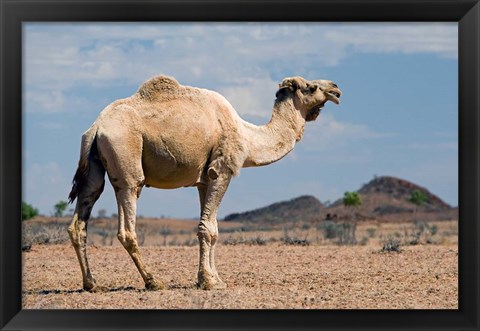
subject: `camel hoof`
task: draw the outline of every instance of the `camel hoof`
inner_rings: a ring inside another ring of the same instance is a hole
[[[145,284],[145,288],[150,291],[154,291],[163,290],[167,287],[162,283],[154,280]]]
[[[220,280],[216,280],[214,281],[204,281],[200,283],[197,283],[197,287],[203,290],[223,290],[227,288],[227,284]]]
[[[89,292],[92,293],[96,293],[107,292],[108,290],[109,289],[103,286],[100,286],[95,284],[94,286],[90,286],[88,287],[84,286],[84,290]]]

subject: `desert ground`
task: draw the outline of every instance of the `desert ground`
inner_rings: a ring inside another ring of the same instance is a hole
[[[216,260],[219,273],[228,286],[227,290],[205,291],[197,289],[195,284],[198,265],[198,247],[194,240],[195,221],[151,220],[142,247],[145,261],[155,275],[167,285],[167,290],[147,291],[137,270],[126,251],[118,243],[98,234],[90,239],[88,250],[90,266],[98,284],[107,287],[106,292],[92,293],[83,291],[80,271],[74,250],[63,235],[66,222],[57,222],[52,239],[38,243],[34,240],[29,249],[23,252],[23,308],[29,309],[300,309],[458,309],[458,257],[456,221],[435,222],[435,234],[420,238],[419,242],[408,243],[409,224],[363,224],[358,227],[357,236],[363,240],[355,245],[340,245],[333,239],[326,239],[324,232],[303,226],[298,230],[290,230],[288,237],[301,239],[282,241],[281,237],[286,235],[286,230],[240,232],[238,223],[222,225],[221,240],[217,246]],[[385,243],[397,237],[400,246],[385,250]],[[110,229],[110,221],[97,221],[96,227]],[[46,225],[49,219],[37,220],[35,228]],[[158,229],[164,229],[161,236]]]

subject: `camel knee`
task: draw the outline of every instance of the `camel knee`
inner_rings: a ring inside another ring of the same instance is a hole
[[[76,231],[75,227],[73,224],[68,227],[67,231],[73,246],[75,247],[79,247],[80,244],[78,239],[78,235]]]
[[[198,227],[198,230],[197,235],[199,239],[200,240],[204,240],[208,243],[214,245],[218,237],[218,227],[214,224],[211,222],[207,222],[201,221]]]
[[[128,250],[129,250],[134,247],[137,246],[137,242],[135,233],[127,232],[122,232],[117,234],[117,237],[120,242],[123,246],[125,248]]]
[[[79,223],[78,219],[74,219],[67,229],[67,232],[74,247],[80,247],[85,240],[86,238],[85,223],[83,222]]]

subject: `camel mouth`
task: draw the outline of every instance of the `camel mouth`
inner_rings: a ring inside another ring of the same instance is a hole
[[[333,89],[329,91],[327,91],[325,92],[326,96],[327,96],[328,100],[334,102],[335,104],[339,104],[340,102],[341,91],[337,89]]]
[[[306,121],[314,121],[319,115],[324,106],[327,101],[331,101],[336,104],[340,104],[341,91],[337,88],[334,88],[323,92],[325,93],[326,99],[322,103],[318,104],[311,108],[307,114],[306,119]]]

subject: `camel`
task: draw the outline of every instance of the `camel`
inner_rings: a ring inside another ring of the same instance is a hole
[[[237,175],[242,167],[254,167],[268,165],[283,158],[303,136],[306,121],[314,121],[327,101],[338,104],[341,92],[336,84],[327,80],[317,80],[309,81],[299,76],[286,78],[279,84],[271,118],[267,125],[258,126],[242,120],[230,103],[220,94],[210,90],[181,85],[173,78],[165,76],[156,76],[142,84],[132,96],[115,101],[106,107],[82,137],[80,158],[69,197],[70,204],[77,198],[75,210],[68,232],[79,261],[83,279],[83,290],[95,292],[106,289],[97,284],[90,270],[86,253],[88,220],[93,206],[103,191],[106,172],[115,192],[118,208],[118,238],[133,260],[145,283],[146,290],[164,289],[165,285],[154,277],[145,264],[140,251],[135,230],[136,216],[136,203],[144,186],[164,189],[197,186],[200,203],[200,218],[197,235],[200,249],[197,287],[207,290],[226,288],[215,267],[214,253],[218,236],[217,211],[232,177]]]

